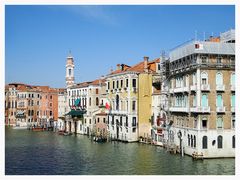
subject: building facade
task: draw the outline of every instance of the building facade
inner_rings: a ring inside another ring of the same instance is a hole
[[[170,119],[173,123],[171,130],[174,140],[175,145],[182,151],[189,155],[203,155],[204,158],[225,157],[235,157],[235,40],[233,31],[229,31],[230,39],[224,38],[227,34],[224,34],[220,37],[216,38],[210,37],[210,39],[203,41],[193,41],[177,48],[170,53],[169,97],[169,105]]]
[[[159,59],[154,60],[150,62],[148,61],[148,57],[144,57],[143,61],[131,67],[127,65],[123,64],[118,64],[117,69],[106,76],[106,95],[110,105],[108,116],[107,124],[110,138],[119,140],[123,141],[132,142],[140,140],[145,141],[149,138],[151,138],[151,124],[150,117],[151,119],[152,87],[152,74],[156,73],[156,65],[159,61]]]

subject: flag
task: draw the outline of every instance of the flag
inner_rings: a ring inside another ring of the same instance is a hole
[[[106,109],[110,110],[111,108],[109,103],[107,101],[105,106],[106,108]]]

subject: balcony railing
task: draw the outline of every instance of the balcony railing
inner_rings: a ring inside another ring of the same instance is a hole
[[[235,91],[235,85],[231,85],[231,91]]]
[[[176,112],[188,112],[188,108],[186,107],[171,107],[170,106],[169,111]]]
[[[170,90],[169,88],[169,92],[171,95],[174,91],[175,90],[171,88]]]
[[[190,88],[191,91],[196,91],[197,90],[197,86],[195,85],[191,85]]]
[[[137,88],[135,87],[133,87],[132,90],[134,93],[137,93]]]
[[[197,107],[191,107],[190,110],[191,112],[200,113],[210,113],[210,106],[204,107],[199,106]]]
[[[202,84],[201,87],[201,91],[210,91],[210,85],[208,84]]]
[[[114,114],[127,114],[129,112],[127,111],[115,110],[111,110],[111,113]]]
[[[232,106],[231,108],[231,112],[235,112],[235,106]]]
[[[225,91],[225,85],[216,85],[216,91]]]
[[[177,87],[179,88],[175,88],[174,91],[173,89],[174,93],[183,92],[188,92],[189,90],[189,88],[187,87]]]
[[[220,113],[224,113],[225,111],[225,107],[223,106],[221,107],[216,107],[216,112]]]

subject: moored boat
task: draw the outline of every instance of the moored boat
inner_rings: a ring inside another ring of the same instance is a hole
[[[27,129],[27,126],[13,126],[12,129]]]

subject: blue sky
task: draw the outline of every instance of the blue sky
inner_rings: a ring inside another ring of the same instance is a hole
[[[16,82],[20,82],[37,85],[48,85],[52,87],[65,87],[65,68],[66,58],[70,49],[75,60],[75,81],[79,82],[97,79],[99,76],[109,74],[111,66],[114,70],[117,63],[124,63],[130,65],[134,65],[143,59],[143,56],[148,56],[152,59],[160,56],[162,50],[168,51],[177,46],[195,37],[195,33],[197,30],[197,37],[202,40],[204,32],[206,37],[212,35],[218,35],[223,32],[235,27],[235,6],[204,5],[190,6],[165,5],[123,6],[70,6],[30,5],[32,6],[20,5],[7,5],[5,11],[5,83]]]

